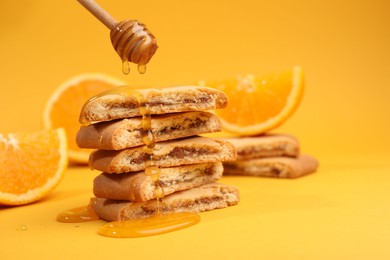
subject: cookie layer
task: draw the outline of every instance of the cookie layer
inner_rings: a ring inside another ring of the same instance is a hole
[[[190,137],[177,140],[168,141],[157,143],[153,150],[153,165],[160,167],[170,167],[182,165],[234,160],[236,157],[236,150],[234,146],[228,142],[204,137]],[[145,146],[142,146],[118,151],[104,150],[97,150],[91,153],[89,163],[91,168],[99,170],[106,173],[120,173],[145,170],[147,160],[150,156]]]
[[[163,200],[161,210],[162,213],[182,212],[200,212],[227,207],[238,204],[240,198],[239,191],[234,187],[218,183],[211,183],[187,190],[174,193],[165,197]],[[133,202],[113,200],[98,198],[93,198],[91,201],[91,205],[96,213],[101,219],[109,221],[137,219],[149,217],[157,213],[157,200],[151,200],[144,202]]]
[[[212,110],[226,107],[227,103],[227,97],[225,93],[216,89],[198,86],[186,86],[163,88],[159,89],[151,88],[138,89],[127,86],[118,87],[106,92],[104,92],[90,99],[83,107],[80,114],[80,123],[87,124],[103,121],[140,116],[142,114],[139,108],[146,107],[146,113],[151,115],[193,111],[199,111]]]
[[[318,167],[318,161],[314,158],[308,155],[301,155],[297,158],[281,157],[275,157],[255,159],[230,162],[224,163],[224,175],[241,175],[258,176],[269,177],[292,178],[296,178],[310,173],[315,172]]]
[[[298,157],[300,148],[298,140],[292,136],[288,135],[276,134],[269,134],[267,135],[252,137],[228,138],[222,138],[231,143],[236,147],[237,151],[237,160],[243,160],[259,158],[268,157],[284,156],[293,157]]]
[[[96,197],[119,200],[140,201],[145,201],[156,198],[154,193],[156,186],[152,177],[145,174],[144,171],[135,173],[109,174],[104,173],[94,178],[93,192]],[[199,164],[165,168],[160,168],[159,183],[166,196],[174,192],[188,189],[219,180],[222,176],[223,170],[222,162],[215,163]]]
[[[125,119],[114,121],[97,123],[81,128],[78,132],[76,140],[79,147],[84,148],[100,149],[105,150],[119,150],[127,148],[139,146],[144,144],[142,137],[142,120],[140,116],[133,118]],[[221,124],[217,116],[208,112],[185,112],[152,116],[151,123],[151,129],[154,134],[155,140],[157,142],[181,138],[206,133],[216,132],[221,130]]]

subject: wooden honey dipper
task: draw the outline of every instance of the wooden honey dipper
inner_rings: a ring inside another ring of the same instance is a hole
[[[81,4],[91,13],[107,27],[110,29],[110,36],[112,44],[114,48],[122,60],[123,64],[122,71],[126,74],[130,73],[129,61],[138,64],[138,69],[141,74],[145,73],[147,64],[158,48],[156,41],[156,39],[143,23],[141,23],[136,20],[125,20],[118,23],[113,17],[95,2],[92,0],[77,0]]]

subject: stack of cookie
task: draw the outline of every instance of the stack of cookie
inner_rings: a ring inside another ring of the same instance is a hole
[[[227,97],[223,92],[205,87],[177,87],[157,89],[139,89],[135,90],[125,86],[101,94],[89,100],[81,111],[80,122],[86,125],[79,130],[76,141],[81,148],[98,149],[90,155],[89,167],[103,172],[94,179],[93,190],[96,197],[92,205],[95,211],[101,218],[109,221],[142,218],[154,215],[158,209],[157,204],[162,192],[165,196],[160,211],[164,213],[179,211],[197,212],[235,205],[239,200],[239,193],[236,188],[214,182],[221,178],[223,171],[223,162],[236,159],[236,148],[226,141],[197,136],[200,134],[220,131],[221,127],[218,117],[206,110],[220,109],[227,105]],[[145,174],[145,170],[152,166],[159,170],[157,174]],[[148,128],[145,129],[145,114],[151,117]],[[145,135],[149,141],[153,145],[145,145]]]
[[[231,143],[237,148],[237,157],[236,161],[228,162],[224,162],[224,174],[229,175],[239,175],[258,176],[269,177],[292,178],[300,177],[316,171],[319,162],[311,156],[300,153],[300,146],[298,140],[292,136],[288,135],[274,134],[267,134],[260,136],[252,137],[230,138],[224,138],[223,140]]]

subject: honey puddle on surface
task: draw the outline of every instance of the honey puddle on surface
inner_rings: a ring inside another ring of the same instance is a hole
[[[112,94],[131,95],[136,97],[139,105],[139,110],[142,117],[142,136],[148,158],[145,162],[145,174],[151,177],[155,186],[154,192],[157,203],[156,213],[149,217],[132,220],[122,220],[110,222],[105,224],[98,229],[98,234],[109,237],[122,238],[141,237],[157,235],[182,229],[196,224],[200,222],[200,217],[197,213],[187,212],[176,212],[163,214],[161,209],[164,196],[164,191],[160,184],[160,171],[159,167],[155,166],[153,160],[153,152],[155,145],[155,137],[152,129],[151,122],[152,118],[148,111],[146,104],[146,98],[141,93],[130,88],[126,89],[122,87],[110,91],[103,94]],[[57,221],[61,222],[70,223],[93,221],[100,219],[95,213],[90,205],[87,206],[81,207],[65,211],[61,213],[57,216]],[[140,66],[138,70],[145,70],[145,66]]]
[[[105,224],[98,229],[98,234],[109,237],[118,238],[133,238],[151,236],[162,234],[186,228],[194,225],[200,222],[200,217],[198,214],[190,212],[176,212],[164,214],[157,213],[151,217],[133,220],[125,220],[109,222]],[[75,223],[95,221],[100,219],[95,213],[92,208],[88,205],[64,211],[57,216],[57,221],[64,223]]]
[[[87,205],[89,206],[84,206],[64,211],[57,215],[57,219],[55,219],[59,222],[68,223],[76,223],[93,221],[98,220],[100,219],[93,210],[91,206]]]
[[[200,222],[200,216],[197,214],[189,212],[174,212],[176,213],[160,214],[156,214],[150,217],[142,219],[131,220],[117,221],[107,223],[100,227],[98,231],[100,235],[117,238],[143,237],[157,235],[166,233],[186,228],[196,224]]]

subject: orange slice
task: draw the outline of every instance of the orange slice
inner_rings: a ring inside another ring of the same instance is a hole
[[[244,136],[261,134],[271,130],[279,126],[287,120],[297,108],[303,96],[304,89],[303,70],[299,67],[295,67],[288,71],[256,77],[251,75],[244,77],[239,77],[234,80],[215,81],[203,82],[204,85],[222,90],[228,95],[229,102],[227,108],[215,111],[217,115],[221,118],[223,129],[226,132]]]
[[[64,129],[51,129],[34,132],[9,134],[7,135],[0,134],[0,204],[7,205],[21,205],[37,201],[50,193],[59,183],[64,175],[67,165],[67,143]]]
[[[104,91],[106,91],[114,87],[125,84],[123,81],[104,74],[96,74],[82,74],[71,78],[58,87],[56,91],[52,94],[47,103],[45,108],[43,121],[46,128],[64,128],[66,131],[68,142],[68,152],[69,162],[87,164],[91,150],[79,148],[76,143],[76,135],[80,127],[79,118],[80,112],[84,103],[92,97]]]

